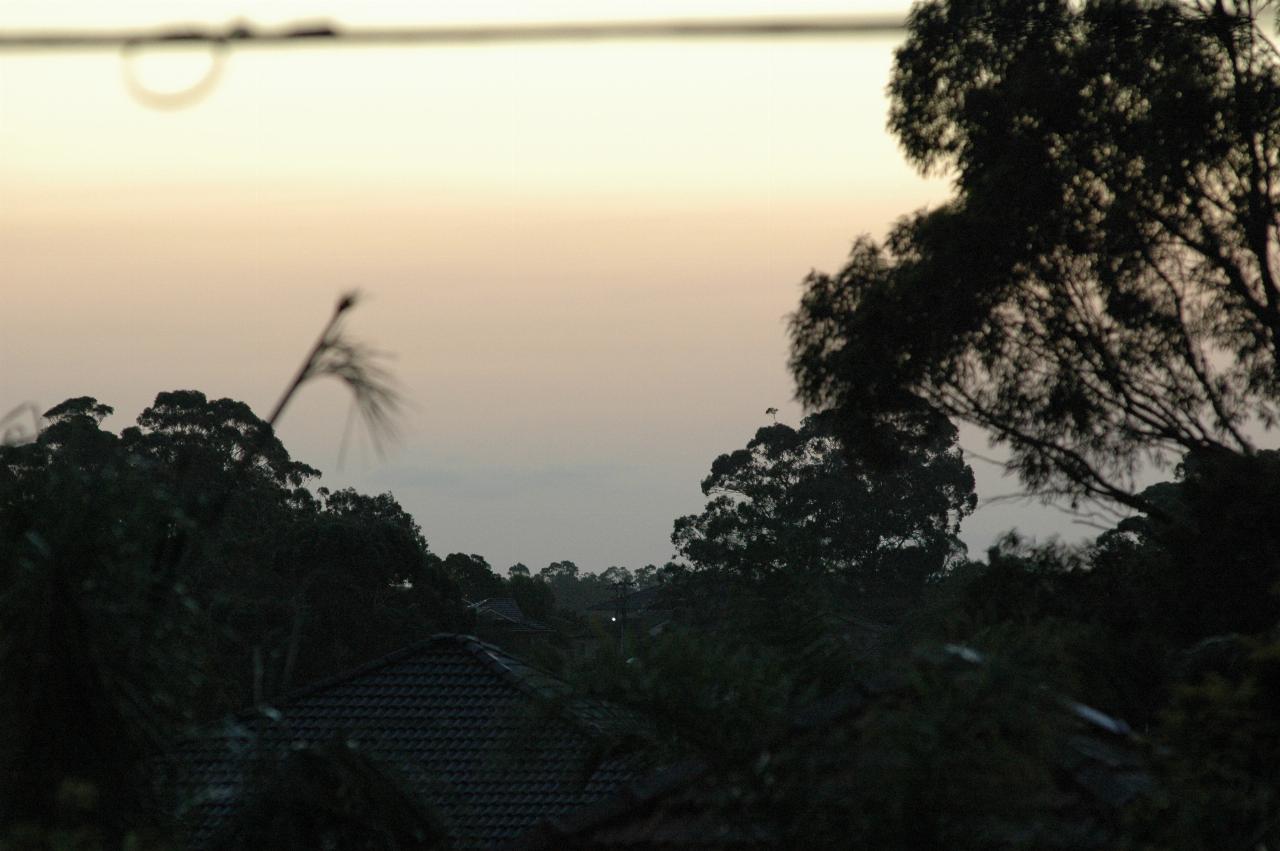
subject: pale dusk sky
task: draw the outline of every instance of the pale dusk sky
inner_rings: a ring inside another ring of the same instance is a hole
[[[946,179],[924,180],[906,164],[886,128],[886,88],[895,36],[420,47],[239,47],[230,51],[217,86],[200,103],[160,112],[135,101],[124,82],[120,54],[107,50],[0,54],[0,413],[28,400],[46,408],[69,396],[92,395],[117,409],[111,427],[127,426],[160,390],[191,388],[244,400],[265,416],[341,292],[357,287],[369,297],[352,316],[351,334],[386,351],[407,403],[399,440],[379,458],[358,434],[340,471],[336,464],[348,403],[339,386],[311,385],[279,428],[292,455],[325,471],[321,484],[392,492],[422,526],[434,552],[479,552],[497,568],[569,558],[588,570],[669,559],[672,519],[702,507],[699,485],[717,454],[743,446],[773,405],[792,424],[800,417],[787,367],[786,321],[809,269],[835,270],[858,234],[881,236],[896,217],[946,198]],[[83,0],[8,0],[0,5],[0,30],[328,20],[353,25],[906,12],[907,2],[632,2],[304,3],[241,4],[204,0],[104,4]],[[976,555],[1003,529],[1084,534],[1051,510],[1000,503],[967,520],[964,537]],[[165,90],[199,77],[207,58],[198,47],[142,54],[135,68],[147,84]],[[975,459],[980,498],[1015,491],[1017,485]],[[966,433],[966,446],[986,453],[982,436]]]

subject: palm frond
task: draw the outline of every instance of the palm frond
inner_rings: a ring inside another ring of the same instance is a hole
[[[358,292],[348,292],[340,298],[330,319],[294,379],[284,393],[268,421],[273,427],[296,392],[309,381],[331,376],[345,384],[352,393],[354,407],[364,422],[376,450],[381,452],[383,447],[398,436],[397,422],[403,399],[395,384],[394,377],[384,364],[389,355],[350,338],[343,327],[346,314],[362,300]]]
[[[346,338],[339,330],[317,354],[308,373],[307,380],[329,376],[337,379],[346,385],[352,394],[354,407],[364,422],[375,447],[380,451],[382,446],[396,438],[398,433],[398,416],[402,403],[402,397],[395,385],[393,377],[385,365],[388,354]]]

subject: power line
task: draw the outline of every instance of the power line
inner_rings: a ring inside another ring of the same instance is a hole
[[[201,43],[220,45],[343,45],[356,46],[465,44],[648,39],[658,40],[692,38],[773,38],[795,36],[851,36],[901,33],[906,22],[899,16],[862,15],[817,17],[532,23],[370,28],[345,28],[329,22],[296,23],[277,28],[257,28],[239,21],[223,27],[177,27],[148,30],[58,30],[0,32],[0,51],[27,51],[134,48],[147,45],[171,45]]]
[[[898,33],[906,28],[901,17],[863,15],[857,16],[817,17],[530,23],[370,28],[344,28],[329,22],[300,22],[266,30],[238,20],[221,28],[181,26],[146,30],[96,30],[0,31],[0,52],[29,52],[108,49],[121,52],[126,86],[135,99],[153,109],[181,109],[206,97],[217,84],[231,46],[376,46],[465,45],[513,43],[738,38],[773,38],[799,36],[853,36]],[[148,46],[198,45],[211,47],[209,68],[197,82],[179,91],[155,91],[144,84],[134,70],[133,59]]]

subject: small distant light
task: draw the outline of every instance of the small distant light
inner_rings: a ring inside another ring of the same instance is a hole
[[[616,616],[614,616],[610,618],[611,622],[616,622],[617,619]]]

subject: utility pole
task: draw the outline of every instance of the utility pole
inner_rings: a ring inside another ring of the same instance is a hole
[[[627,612],[627,601],[629,594],[630,580],[620,580],[614,583],[615,593],[615,619],[618,624],[618,648],[620,655],[625,651],[625,643]]]

